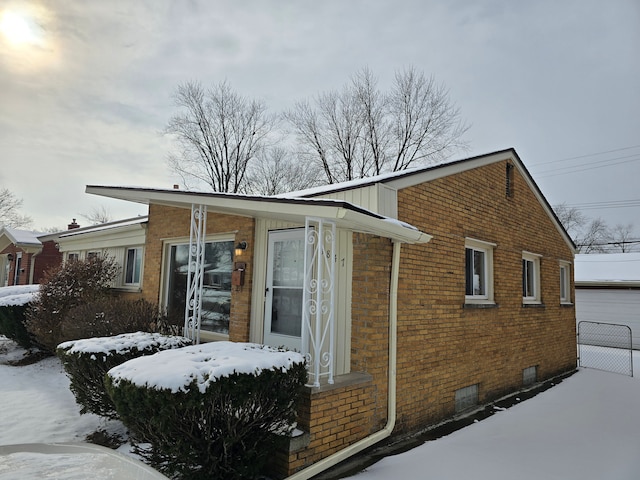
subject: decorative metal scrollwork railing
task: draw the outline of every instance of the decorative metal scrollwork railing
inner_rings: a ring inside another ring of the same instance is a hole
[[[327,377],[327,382],[332,384],[334,375],[335,301],[336,228],[335,223],[323,219],[308,217],[305,222],[305,265],[304,269],[305,277],[303,295],[302,342],[302,352],[307,360],[310,385],[318,387],[322,377]]]
[[[184,336],[191,339],[196,344],[200,342],[200,332],[202,305],[202,292],[203,286],[206,224],[207,210],[205,205],[197,205],[193,204],[191,211],[189,253],[187,277],[187,285],[185,309],[185,317]]]

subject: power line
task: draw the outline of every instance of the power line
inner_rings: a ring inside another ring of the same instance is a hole
[[[636,148],[640,148],[640,145],[634,145],[632,146],[624,147],[606,151],[587,154],[559,159],[539,163],[535,166],[543,165],[577,159],[584,158],[616,152],[628,150]]]
[[[631,155],[616,157],[604,160],[600,160],[580,165],[569,166],[546,170],[541,171],[536,174],[536,178],[542,178],[550,176],[557,176],[580,172],[617,165],[633,162],[640,161],[640,153]]]
[[[632,199],[628,200],[619,200],[596,202],[591,202],[571,204],[565,204],[566,207],[579,209],[579,210],[602,209],[617,208],[636,207],[640,206],[640,199]]]

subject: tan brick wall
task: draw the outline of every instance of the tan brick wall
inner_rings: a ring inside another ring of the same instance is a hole
[[[189,237],[190,229],[190,209],[177,208],[151,204],[149,208],[149,218],[147,230],[147,240],[145,249],[143,289],[143,297],[150,301],[159,303],[161,299],[161,272],[164,242],[173,239]],[[207,217],[206,233],[209,235],[235,233],[235,243],[242,241],[248,241],[248,247],[237,261],[241,261],[247,263],[247,270],[245,274],[245,284],[241,287],[232,287],[229,339],[233,341],[249,341],[251,286],[253,263],[254,220],[250,218],[209,213]]]
[[[353,266],[351,373],[365,372],[373,378],[363,383],[350,384],[320,392],[308,388],[304,393],[298,413],[298,427],[309,433],[309,446],[303,449],[289,453],[278,460],[280,475],[289,474],[308,466],[374,433],[384,427],[387,420],[388,347],[389,315],[388,302],[390,285],[392,246],[388,239],[364,234],[353,234]]]
[[[505,196],[505,163],[501,162],[399,191],[399,218],[434,236],[426,245],[403,245],[400,275],[399,298],[398,431],[411,430],[435,422],[454,413],[454,390],[479,383],[480,402],[485,402],[522,386],[522,369],[537,365],[539,380],[576,367],[575,308],[560,305],[559,260],[572,261],[572,252],[519,173],[515,172],[513,198]],[[465,308],[465,237],[496,243],[493,255],[495,308]],[[542,307],[522,307],[522,251],[527,251],[541,255]]]
[[[374,420],[376,408],[375,385],[368,380],[320,391],[306,387],[301,397],[298,410],[298,427],[309,434],[308,445],[304,448],[287,453],[283,451],[271,463],[271,474],[280,477],[288,476],[352,444],[374,432]]]

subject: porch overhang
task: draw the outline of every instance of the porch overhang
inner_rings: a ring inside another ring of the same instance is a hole
[[[429,242],[433,237],[408,224],[375,213],[348,202],[338,200],[310,198],[281,198],[209,192],[193,192],[176,190],[133,187],[120,187],[87,185],[86,193],[149,205],[154,204],[180,208],[191,209],[192,205],[206,205],[208,212],[256,218],[268,218],[304,224],[306,217],[315,217],[327,219],[335,222],[338,228],[385,237],[397,242],[415,244]]]
[[[0,229],[0,251],[2,251],[11,245],[13,245],[17,248],[21,249],[24,253],[29,254],[40,253],[43,247],[42,243],[36,238],[36,234],[32,232],[22,231],[6,228]],[[18,237],[17,232],[21,233],[23,235]]]

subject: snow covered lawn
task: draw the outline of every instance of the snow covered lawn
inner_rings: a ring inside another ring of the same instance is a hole
[[[583,369],[549,390],[480,422],[402,454],[388,457],[355,476],[354,480],[381,480],[401,476],[404,480],[419,479],[452,480],[471,478],[478,480],[601,480],[637,480],[640,476],[640,417],[637,413],[640,400],[640,379],[596,370]],[[14,344],[0,337],[0,384],[2,403],[0,411],[0,444],[40,442],[80,442],[90,433],[100,428],[116,428],[94,415],[79,415],[79,408],[68,388],[69,382],[56,358],[50,358],[33,365],[16,367],[6,365],[6,360],[19,356]],[[635,372],[640,372],[640,355],[634,351]],[[3,461],[0,457],[0,474]]]

